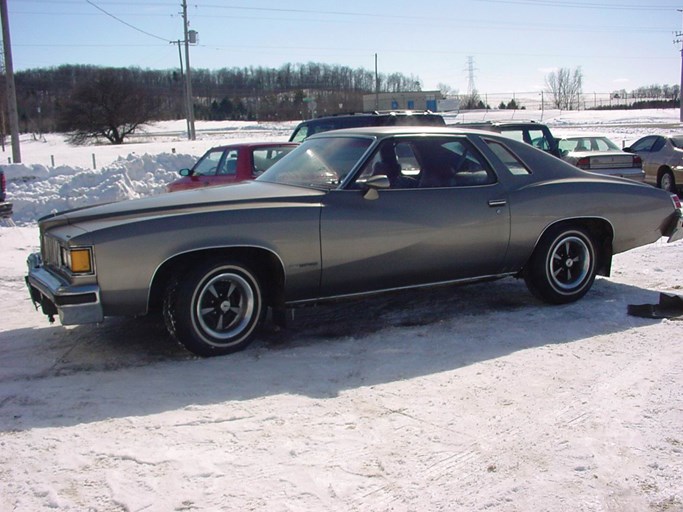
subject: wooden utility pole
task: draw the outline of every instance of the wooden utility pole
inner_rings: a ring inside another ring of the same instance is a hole
[[[375,111],[379,111],[379,86],[380,84],[378,72],[378,56],[376,52],[374,56],[375,66]]]
[[[12,153],[13,163],[21,163],[21,157],[19,135],[19,128],[15,84],[14,79],[9,25],[7,4],[7,0],[0,0],[0,12],[2,24],[2,33],[4,54],[6,78],[6,90],[12,148]]]
[[[674,44],[681,43],[681,51],[680,49],[681,57],[681,75],[679,89],[679,107],[680,111],[679,118],[680,122],[683,123],[683,39],[680,38],[683,37],[683,32],[675,32],[676,39],[674,40]],[[677,8],[678,12],[683,12],[683,9],[678,9]]]
[[[188,139],[192,140],[196,140],[194,113],[191,80],[191,69],[189,55],[189,38],[187,14],[187,4],[186,0],[182,1],[184,31],[185,55],[185,63],[186,71],[185,75],[186,79],[186,101],[187,111],[188,133]]]

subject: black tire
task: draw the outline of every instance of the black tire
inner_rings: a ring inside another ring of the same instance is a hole
[[[541,239],[525,269],[524,276],[527,287],[537,298],[552,304],[563,304],[573,302],[584,296],[593,284],[596,274],[596,254],[595,245],[589,233],[582,228],[567,226],[561,226],[551,229]]]
[[[234,262],[209,261],[169,285],[164,300],[163,312],[166,325],[171,335],[191,352],[198,355],[207,357],[228,354],[241,350],[249,345],[264,316],[264,312],[262,287],[256,274],[243,264]]]
[[[661,174],[659,178],[658,183],[659,188],[671,193],[677,193],[677,186],[673,174],[668,169]]]

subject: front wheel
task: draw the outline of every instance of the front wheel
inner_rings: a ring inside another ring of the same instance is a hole
[[[164,301],[164,318],[167,327],[172,336],[193,353],[202,356],[211,356],[222,355],[242,350],[252,341],[253,336],[263,317],[264,310],[262,288],[256,274],[240,263],[213,261],[200,266],[169,286]]]
[[[554,228],[544,235],[535,250],[524,272],[525,281],[530,291],[538,298],[551,304],[562,304],[576,301],[585,295],[594,281],[596,273],[596,253],[593,241],[588,232],[581,228],[565,227]]]

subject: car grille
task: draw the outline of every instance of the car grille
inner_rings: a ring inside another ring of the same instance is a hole
[[[59,267],[61,264],[60,247],[59,242],[55,239],[44,235],[41,245],[41,253],[44,264],[54,267]]]

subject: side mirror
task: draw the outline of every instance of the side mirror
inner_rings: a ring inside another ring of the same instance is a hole
[[[368,200],[375,200],[379,198],[378,189],[388,189],[391,185],[389,180],[386,175],[378,175],[368,178],[364,185],[364,198]]]
[[[193,175],[193,171],[192,170],[187,168],[182,168],[184,169],[180,169],[178,172],[180,176],[185,177],[191,176]]]
[[[624,147],[623,150],[624,152],[633,153],[634,153],[633,149],[630,147]]]

